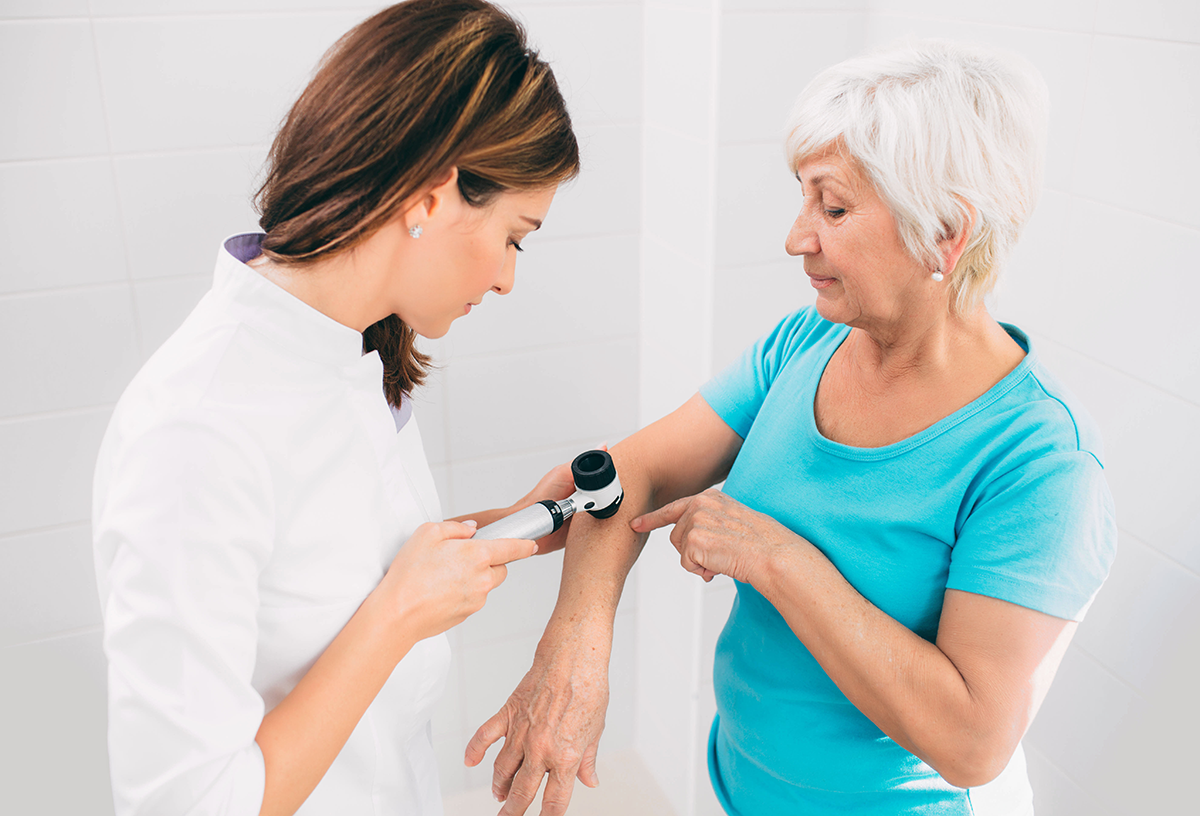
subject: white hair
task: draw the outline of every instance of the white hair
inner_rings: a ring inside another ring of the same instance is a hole
[[[824,70],[802,91],[787,126],[786,153],[793,173],[804,160],[831,150],[854,161],[892,211],[902,242],[913,257],[931,269],[942,267],[941,239],[959,235],[974,210],[975,220],[966,248],[954,270],[947,276],[956,293],[955,308],[961,313],[971,312],[994,287],[1001,265],[1034,209],[1040,190],[1048,106],[1046,85],[1032,64],[1014,55],[953,42],[932,40],[916,42],[851,59]]]

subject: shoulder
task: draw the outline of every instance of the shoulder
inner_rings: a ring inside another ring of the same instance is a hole
[[[766,334],[761,337],[748,351],[749,356],[755,357],[777,369],[793,358],[815,348],[822,347],[829,342],[840,342],[843,336],[849,331],[848,327],[825,320],[812,306],[806,306],[791,312],[783,318]]]
[[[169,455],[178,456],[188,449],[237,459],[244,463],[261,462],[261,446],[246,422],[263,411],[255,390],[263,388],[273,375],[273,368],[255,365],[256,373],[242,371],[256,355],[255,347],[262,344],[238,321],[229,319],[211,304],[203,302],[181,327],[148,359],[121,396],[112,415],[101,451],[101,459],[136,455],[157,460]],[[247,384],[241,389],[228,385],[240,380]]]
[[[995,406],[1003,421],[1003,435],[1011,441],[1020,440],[1038,454],[1078,454],[1103,470],[1104,464],[1103,443],[1098,425],[1082,403],[1042,362],[1035,348],[1031,344],[1022,376]]]

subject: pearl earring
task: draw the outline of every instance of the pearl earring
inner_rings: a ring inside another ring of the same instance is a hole
[[[408,230],[411,237],[415,239],[420,238],[423,233],[423,228],[419,225],[415,225]]]
[[[939,266],[931,275],[932,279],[936,282],[940,282],[945,278]]]

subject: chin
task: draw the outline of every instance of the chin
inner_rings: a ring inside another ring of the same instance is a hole
[[[841,323],[845,322],[846,316],[839,313],[837,306],[828,299],[818,295],[814,307],[820,316],[828,321],[836,323]]]

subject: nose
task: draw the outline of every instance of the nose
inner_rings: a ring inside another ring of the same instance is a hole
[[[805,208],[800,211],[795,220],[785,239],[785,249],[789,255],[795,256],[816,254],[820,249],[820,245],[816,231],[812,228],[809,216]]]
[[[506,257],[497,279],[492,287],[492,291],[500,295],[505,295],[512,291],[514,285],[515,279],[516,251],[511,248]]]

